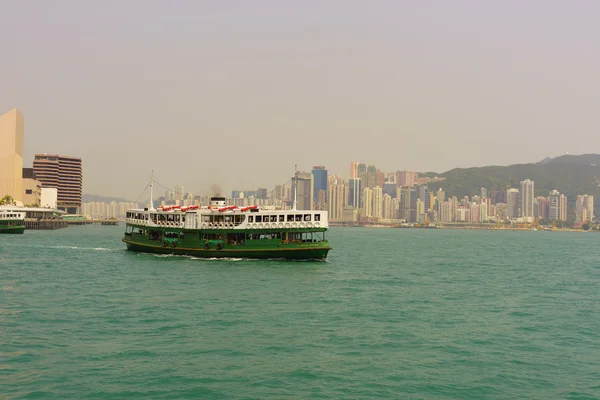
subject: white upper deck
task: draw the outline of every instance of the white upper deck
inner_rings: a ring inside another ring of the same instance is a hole
[[[24,220],[26,215],[25,211],[21,207],[13,206],[0,206],[0,220]]]
[[[261,229],[328,228],[328,211],[302,210],[262,210],[255,206],[242,207],[232,206],[225,206],[225,198],[213,198],[210,206],[191,206],[187,207],[173,206],[166,206],[160,207],[156,210],[140,209],[127,210],[126,223],[152,227],[171,227],[189,229]]]

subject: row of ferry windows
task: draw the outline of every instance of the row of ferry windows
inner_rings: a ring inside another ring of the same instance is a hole
[[[151,218],[154,223],[159,221],[166,222],[185,222],[185,215],[167,214],[151,214]],[[148,214],[141,213],[127,212],[127,218],[142,220],[148,220]]]
[[[251,223],[255,222],[257,223],[264,222],[290,222],[313,221],[313,216],[315,222],[320,221],[320,214],[315,214],[314,216],[310,214],[287,214],[287,221],[285,215],[264,215],[248,216],[248,222]]]
[[[22,218],[22,216],[18,214],[3,214],[0,218]]]

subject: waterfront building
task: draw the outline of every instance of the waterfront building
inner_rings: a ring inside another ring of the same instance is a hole
[[[425,206],[425,210],[429,210],[430,208],[430,199],[429,195],[428,186],[426,185],[420,185],[419,188],[419,194],[418,196],[419,200],[423,201]]]
[[[594,196],[588,195],[581,195],[576,197],[576,222],[583,223],[593,221],[594,217]]]
[[[352,178],[349,180],[348,205],[355,208],[360,208],[362,201],[362,187],[360,178]]]
[[[348,195],[348,185],[341,181],[333,180],[329,185],[329,201],[328,205],[329,217],[331,221],[339,222],[343,220],[343,215],[345,203],[344,200]]]
[[[372,217],[373,215],[373,190],[369,188],[364,188],[363,191],[363,203],[361,208],[362,210],[362,216],[368,217]]]
[[[415,206],[416,219],[416,223],[417,222],[422,224],[425,223],[426,217],[425,208],[425,204],[421,199],[417,199]]]
[[[440,205],[444,203],[446,201],[445,194],[445,193],[442,188],[439,188],[437,192],[437,198],[438,210],[437,208],[438,214],[442,214],[441,213]]]
[[[82,162],[81,158],[51,154],[36,154],[34,159],[33,166],[34,173],[36,177],[42,184],[42,188],[57,188],[57,208],[69,214],[81,214],[82,180]]]
[[[439,218],[440,222],[452,222],[453,218],[452,219],[452,214],[451,205],[449,201],[445,201],[441,203],[439,203]]]
[[[528,218],[534,218],[534,182],[529,179],[525,180],[520,182],[521,206],[521,217]]]
[[[23,182],[22,178],[23,160],[24,118],[22,114],[15,108],[0,116],[0,198],[9,195],[20,204],[23,200]]]
[[[507,201],[506,206],[506,214],[507,218],[519,218],[519,190],[510,188],[506,192],[506,197]]]
[[[23,186],[23,192],[22,201],[25,206],[32,206],[39,207],[41,202],[41,182],[33,178],[33,174],[32,169],[26,169],[24,167],[23,172],[22,184]],[[26,170],[31,170],[31,175],[27,172],[26,174]]]
[[[372,217],[383,218],[382,203],[383,199],[382,188],[378,186],[377,185],[374,189],[373,187],[372,196]]]
[[[554,220],[565,221],[567,220],[567,197],[556,190],[550,192],[548,200],[549,214],[548,219],[552,221]]]

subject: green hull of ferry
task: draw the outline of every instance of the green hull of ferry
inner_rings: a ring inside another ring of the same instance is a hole
[[[321,230],[309,229],[278,230],[276,234],[272,229],[266,230],[208,230],[169,228],[150,228],[155,238],[151,238],[148,228],[142,226],[128,225],[133,231],[126,233],[122,240],[130,251],[160,254],[182,255],[203,258],[240,258],[263,259],[316,260],[324,260],[331,248],[328,242],[324,240],[325,229]],[[259,237],[272,234],[278,238],[252,240],[252,238]],[[234,235],[237,239],[244,237],[238,243],[228,240],[228,235]]]
[[[25,230],[25,226],[0,226],[0,234],[23,234]]]

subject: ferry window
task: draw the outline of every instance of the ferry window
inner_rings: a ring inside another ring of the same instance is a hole
[[[310,214],[306,214],[305,216],[304,214],[304,221],[311,221],[311,216]]]
[[[285,222],[285,216],[283,215],[279,215],[279,222]]]
[[[258,215],[256,216],[255,217],[255,221],[258,222],[262,222],[262,216]]]
[[[295,221],[302,221],[302,215],[295,215]]]
[[[287,216],[287,220],[288,222],[293,221],[294,221],[294,215],[291,215],[291,214]]]
[[[270,217],[270,222],[277,222],[277,217],[278,216],[274,215]]]
[[[253,223],[253,217],[255,216],[249,216],[248,218],[248,222],[251,223]]]
[[[314,217],[314,221],[320,221],[320,214],[315,214]]]

